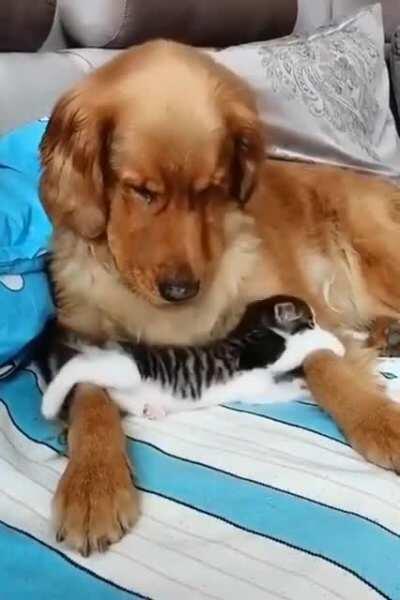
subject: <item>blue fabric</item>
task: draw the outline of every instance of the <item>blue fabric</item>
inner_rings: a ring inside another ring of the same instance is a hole
[[[26,125],[0,138],[0,359],[1,373],[8,372],[8,367],[5,363],[19,355],[29,342],[39,334],[45,322],[53,312],[53,308],[49,286],[44,270],[51,230],[51,226],[38,197],[38,190],[40,174],[39,145],[46,126],[46,118]]]
[[[64,600],[67,593],[70,597],[79,598],[84,598],[91,595],[98,600],[131,600],[142,597],[113,585],[99,577],[94,577],[91,573],[69,561],[60,553],[23,532],[0,521],[0,570],[2,574],[2,592],[5,598],[21,599],[29,597],[33,598],[38,594],[41,599]]]
[[[241,599],[245,596],[235,589],[238,564],[255,588],[274,585],[283,594],[253,596],[259,598],[277,598],[318,600],[323,597],[347,600],[358,598],[398,600],[400,596],[400,579],[397,566],[400,549],[400,524],[391,514],[390,493],[395,506],[398,483],[395,476],[369,465],[352,453],[335,425],[317,406],[302,402],[251,406],[238,403],[218,409],[190,413],[164,422],[127,421],[128,446],[145,510],[136,530],[106,556],[95,556],[83,562],[79,556],[54,540],[47,496],[53,491],[59,476],[64,447],[57,424],[44,422],[40,414],[41,391],[34,371],[27,368],[5,382],[0,381],[0,435],[0,458],[9,469],[5,491],[0,484],[0,550],[0,573],[4,573],[5,597],[19,599],[28,597],[69,599],[72,589],[76,600],[89,596],[113,600],[125,598],[188,598],[191,594],[176,594],[176,580],[172,575],[171,550],[177,563],[193,558],[198,560],[186,562],[193,588],[200,583],[204,568],[210,573],[205,596],[200,592],[192,597]],[[260,563],[274,561],[273,554],[264,554],[272,541],[281,547],[277,570],[267,579],[262,569],[255,580],[253,559]],[[285,485],[275,479],[274,465],[278,459],[281,471],[289,470]],[[224,596],[214,575],[218,567],[227,582]],[[257,477],[251,452],[255,447],[260,449],[257,460],[263,462]],[[399,383],[400,360],[395,360],[389,368]],[[323,587],[316,588],[314,579],[323,565],[319,579],[332,593],[325,595]],[[153,582],[155,574],[165,574],[161,591]],[[201,515],[202,531],[192,531],[192,519],[197,521]],[[296,472],[307,483],[299,494]],[[217,452],[215,445],[221,437],[228,444]],[[357,582],[358,596],[348,585]],[[353,497],[355,509],[350,510],[349,499]],[[325,452],[328,463],[318,461]],[[269,438],[277,440],[269,449]],[[210,435],[205,446],[204,431]],[[245,434],[250,424],[252,437]],[[332,482],[331,492],[323,491]],[[270,451],[262,453],[263,443]],[[8,440],[14,449],[9,453]]]

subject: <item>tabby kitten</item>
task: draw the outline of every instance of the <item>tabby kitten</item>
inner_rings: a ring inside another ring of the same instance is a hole
[[[158,347],[124,342],[99,346],[65,344],[58,353],[50,352],[40,362],[42,373],[50,384],[44,395],[42,411],[46,418],[56,417],[73,386],[81,382],[93,383],[105,388],[122,410],[135,415],[157,418],[168,413],[220,404],[237,399],[252,403],[294,399],[302,390],[297,376],[306,356],[316,350],[330,350],[340,355],[344,354],[344,348],[337,338],[317,325],[310,307],[299,298],[288,296],[275,296],[249,305],[237,327],[225,339],[197,347]]]

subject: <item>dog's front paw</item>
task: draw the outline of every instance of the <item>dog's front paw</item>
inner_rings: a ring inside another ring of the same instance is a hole
[[[54,500],[53,506],[57,541],[64,541],[71,547],[77,550],[85,557],[96,551],[103,552],[113,543],[119,540],[133,525],[138,517],[138,502],[137,493],[132,481],[131,472],[126,458],[122,452],[111,457],[77,459],[71,460],[59,483]]]

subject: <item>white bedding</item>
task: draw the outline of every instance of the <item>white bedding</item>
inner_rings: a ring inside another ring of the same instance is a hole
[[[306,397],[290,403],[248,406],[239,404],[174,415],[160,421],[128,419],[125,425],[142,495],[142,516],[135,530],[106,554],[85,559],[55,542],[50,520],[50,501],[65,462],[57,428],[40,417],[41,396],[34,372],[25,370],[0,383],[0,575],[2,600],[15,600],[31,598],[69,600],[138,598],[143,597],[166,600],[206,599],[253,600],[365,600],[381,598],[400,599],[400,482],[397,476],[366,463],[344,441],[333,422]],[[400,388],[400,361],[396,359],[380,364],[393,391]]]

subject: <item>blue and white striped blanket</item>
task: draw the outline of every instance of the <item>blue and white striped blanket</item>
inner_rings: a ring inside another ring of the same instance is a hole
[[[307,399],[298,402],[252,407],[241,404],[172,416],[162,421],[126,420],[126,429],[142,495],[142,516],[135,530],[106,554],[85,559],[55,542],[50,520],[51,497],[66,463],[57,427],[44,422],[40,415],[41,396],[34,372],[25,369],[0,383],[0,599],[5,600],[36,598],[43,600],[123,600],[143,597],[164,600],[228,599],[233,600],[370,600],[380,598],[400,599],[400,481],[395,475],[368,464],[348,447],[332,421]],[[381,367],[395,385],[400,383],[400,362],[393,361]]]

